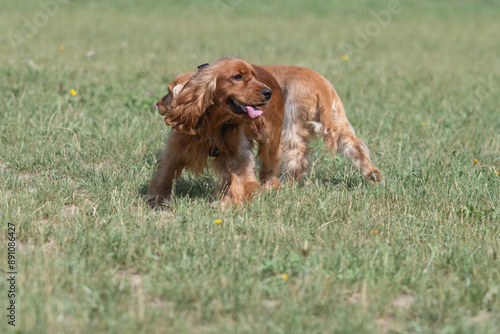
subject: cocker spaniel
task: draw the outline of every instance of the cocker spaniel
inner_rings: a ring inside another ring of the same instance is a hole
[[[281,137],[282,156],[284,164],[284,171],[290,175],[292,180],[301,181],[308,168],[309,164],[308,157],[310,149],[308,145],[311,138],[317,136],[323,137],[326,148],[333,152],[341,153],[355,165],[369,182],[381,182],[382,174],[371,160],[368,148],[362,140],[356,137],[355,133],[346,116],[342,102],[331,83],[320,74],[312,70],[296,66],[282,65],[258,66],[272,74],[282,88],[285,107],[285,112]],[[190,72],[180,74],[169,85],[168,94],[156,104],[161,115],[165,115],[171,104],[171,100],[182,88],[194,73]]]
[[[278,186],[281,159],[280,138],[284,114],[283,96],[280,87],[272,75],[260,67],[251,65],[242,59],[227,57],[217,60],[208,66],[200,66],[198,72],[181,75],[169,86],[169,94],[157,103],[159,112],[165,116],[165,123],[173,127],[167,138],[166,146],[157,164],[157,169],[147,191],[151,203],[163,204],[170,199],[174,179],[178,178],[185,168],[200,174],[207,165],[209,157],[213,157],[212,163],[221,180],[221,204],[238,203],[249,197],[263,184],[272,187]],[[252,150],[254,139],[259,143],[258,156],[262,162],[260,173],[260,184],[255,175],[255,162]],[[178,87],[177,82],[183,82]]]

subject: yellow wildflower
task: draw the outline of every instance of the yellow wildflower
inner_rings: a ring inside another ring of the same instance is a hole
[[[283,280],[286,281],[288,280],[289,276],[285,273],[283,273],[282,276]]]
[[[71,89],[70,91],[71,95],[74,95],[72,96],[77,95],[77,92],[73,89]]]
[[[349,56],[348,55],[344,55],[342,58],[343,61],[348,61],[349,60]]]
[[[479,161],[477,159],[474,159],[474,164],[475,164]]]
[[[223,222],[221,221],[223,220],[218,219],[214,220],[214,223],[216,224],[220,224]]]
[[[64,46],[60,45],[58,49],[60,50],[58,51],[64,51]]]
[[[426,126],[428,124],[426,122],[422,122],[421,124],[422,126]]]

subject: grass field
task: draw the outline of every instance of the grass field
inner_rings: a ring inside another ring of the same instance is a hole
[[[392,13],[385,1],[246,1],[119,1],[2,1],[0,15],[0,210],[1,234],[0,333],[500,333],[500,43],[500,3],[492,1],[405,1]],[[264,192],[242,208],[211,208],[211,192],[217,185],[212,170],[201,176],[186,174],[176,183],[176,198],[169,210],[153,211],[144,203],[144,194],[168,130],[151,104],[165,94],[167,84],[175,75],[225,55],[239,56],[257,64],[291,64],[313,68],[334,83],[357,134],[366,140],[374,161],[386,178],[382,185],[368,185],[350,163],[323,150],[321,141],[313,143],[312,167],[303,183],[274,192]],[[16,224],[16,327],[8,325],[7,223]],[[385,21],[377,21],[374,13],[390,12]]]

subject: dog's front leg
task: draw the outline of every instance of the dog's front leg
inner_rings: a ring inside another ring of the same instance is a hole
[[[242,139],[236,153],[222,153],[214,159],[214,167],[220,176],[222,184],[221,197],[221,205],[225,206],[230,203],[239,204],[245,200],[250,199],[255,192],[261,187],[255,175],[255,163],[253,153],[251,149],[251,145],[246,139]]]
[[[281,147],[280,145],[281,129],[277,129],[279,130],[272,134],[271,138],[264,140],[266,141],[259,142],[258,156],[261,160],[261,167],[259,175],[260,182],[268,189],[276,188],[280,186],[280,182],[278,178],[280,170],[281,164]]]
[[[173,184],[174,180],[179,177],[186,166],[184,159],[183,150],[186,146],[183,146],[183,140],[187,135],[175,131],[171,131],[168,137],[165,149],[163,151],[160,158],[157,163],[157,169],[155,172],[147,191],[148,203],[153,206],[158,205],[163,205],[171,199]]]

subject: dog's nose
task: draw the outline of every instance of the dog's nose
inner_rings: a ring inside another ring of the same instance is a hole
[[[261,93],[267,101],[268,100],[272,97],[273,91],[271,89],[267,88],[263,88],[261,91]]]

